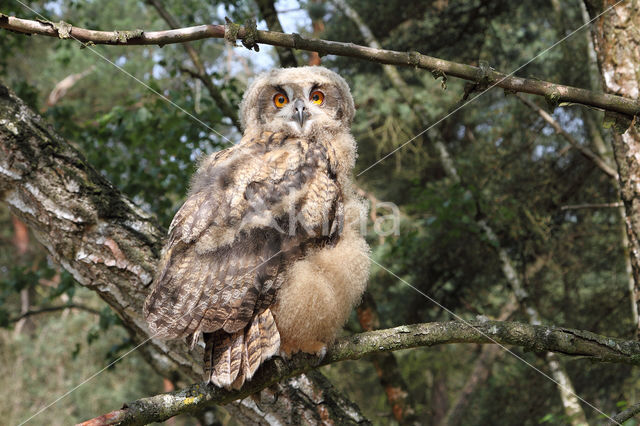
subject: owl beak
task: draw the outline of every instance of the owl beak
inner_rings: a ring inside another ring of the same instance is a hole
[[[305,104],[303,100],[301,99],[296,99],[293,104],[294,108],[294,114],[293,119],[294,119],[299,123],[300,127],[301,128],[302,128],[305,120]]]

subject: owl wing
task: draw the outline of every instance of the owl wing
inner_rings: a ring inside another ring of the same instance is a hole
[[[330,161],[331,154],[321,145],[266,132],[257,137],[241,143],[206,160],[195,175],[190,194],[182,207],[174,217],[153,288],[145,303],[144,312],[153,333],[164,338],[178,338],[197,332],[212,333],[220,330],[230,334],[237,333],[273,303],[275,294],[283,279],[283,266],[300,256],[306,245],[337,235],[341,222],[342,198]],[[294,229],[290,226],[295,214]]]

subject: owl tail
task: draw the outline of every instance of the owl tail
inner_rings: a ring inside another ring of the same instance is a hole
[[[238,389],[242,387],[245,381],[251,379],[261,364],[279,351],[280,343],[280,336],[270,309],[267,309],[261,313],[253,317],[251,323],[241,330],[232,334],[227,333],[221,330],[214,333],[204,333],[205,348],[204,359],[205,380],[209,381],[219,387]]]

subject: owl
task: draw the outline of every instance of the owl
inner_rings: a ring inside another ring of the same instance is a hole
[[[152,335],[166,339],[187,338],[193,344],[203,338],[205,379],[219,387],[237,388],[252,378],[259,366],[274,355],[288,356],[299,351],[323,356],[364,291],[369,273],[369,249],[362,235],[360,224],[366,216],[366,207],[355,191],[352,176],[356,155],[356,144],[350,132],[355,109],[348,85],[339,75],[323,67],[274,69],[257,77],[245,92],[240,107],[243,136],[238,144],[203,159],[193,177],[187,199],[173,219],[152,289],[145,302],[144,313]]]

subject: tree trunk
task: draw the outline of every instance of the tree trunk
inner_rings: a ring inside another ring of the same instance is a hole
[[[174,382],[189,383],[200,381],[202,376],[201,353],[190,353],[185,342],[148,339],[148,329],[142,314],[142,306],[151,284],[165,234],[152,217],[135,205],[86,162],[83,156],[60,136],[8,88],[0,83],[0,200],[8,205],[13,213],[30,227],[35,236],[58,263],[72,274],[78,283],[94,291],[110,305],[138,346],[136,348],[158,373]],[[319,374],[290,379],[264,391],[256,397],[264,401],[279,395],[268,407],[280,413],[306,412],[318,422],[327,421],[359,423],[365,421],[356,406],[327,385]],[[266,416],[257,405],[243,402],[235,405],[234,410],[247,418],[261,417],[261,424],[283,421],[283,416]],[[309,391],[321,396],[325,391],[331,398],[310,400]]]
[[[640,92],[640,75],[637,71],[640,60],[640,34],[637,30],[640,26],[640,0],[627,0],[618,4],[595,21],[591,28],[593,40],[604,88],[609,93],[624,96],[631,99],[638,99]],[[632,125],[623,134],[613,133],[613,150],[618,169],[622,200],[626,211],[626,222],[635,287],[634,292],[636,308],[640,302],[640,133],[637,127]],[[614,0],[585,0],[585,4],[592,18],[606,10],[616,3]],[[640,336],[640,323],[636,323],[636,333]]]

